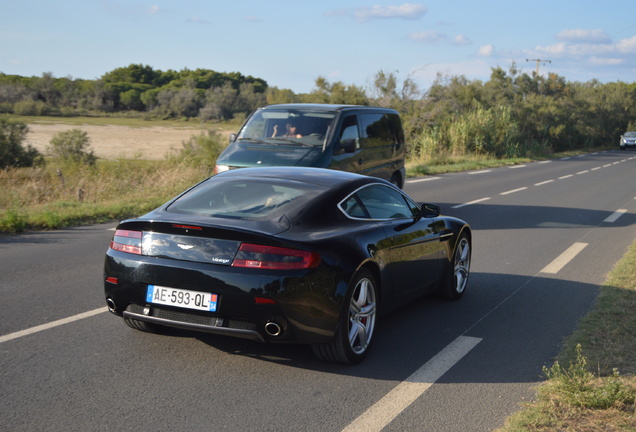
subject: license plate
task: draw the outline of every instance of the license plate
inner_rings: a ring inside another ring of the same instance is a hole
[[[148,285],[146,300],[149,303],[173,306],[190,309],[215,312],[217,310],[218,298],[217,294],[199,292],[182,289],[152,285]]]

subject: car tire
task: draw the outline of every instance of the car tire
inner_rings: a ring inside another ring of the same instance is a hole
[[[124,320],[127,325],[132,328],[138,330],[145,332],[152,333],[158,333],[156,334],[164,333],[167,329],[165,327],[157,324],[138,320],[125,317]]]
[[[339,322],[333,341],[327,344],[312,344],[313,353],[321,360],[345,364],[357,364],[365,358],[371,345],[377,316],[377,291],[375,279],[372,273],[366,269],[361,269],[354,277],[349,287]]]
[[[471,253],[471,243],[469,237],[466,233],[462,233],[459,237],[454,249],[444,283],[441,288],[440,294],[444,298],[451,300],[456,300],[462,297],[465,291],[470,273]]]

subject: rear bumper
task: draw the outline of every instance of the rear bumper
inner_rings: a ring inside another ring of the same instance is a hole
[[[176,320],[163,318],[129,311],[123,311],[123,317],[125,318],[148,322],[165,326],[170,327],[209,333],[253,340],[259,342],[267,342],[257,330],[244,329],[228,327],[224,319],[220,318],[210,317],[210,324],[202,324]]]
[[[112,313],[124,318],[153,323],[164,326],[236,337],[262,342],[293,343],[328,343],[333,337],[337,324],[343,295],[346,291],[346,277],[322,268],[316,268],[309,271],[263,272],[256,274],[248,269],[237,269],[232,267],[182,261],[175,265],[174,260],[136,256],[120,252],[109,250],[105,259],[104,281],[105,297]],[[154,284],[203,292],[210,292],[219,295],[219,306],[216,312],[200,311],[156,304],[147,302],[146,293],[149,284]],[[258,303],[257,298],[273,299],[272,303]],[[271,327],[278,327],[281,331],[271,331]]]

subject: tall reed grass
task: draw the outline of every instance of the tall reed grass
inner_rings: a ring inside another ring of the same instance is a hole
[[[538,143],[524,141],[518,123],[514,120],[509,107],[502,106],[488,109],[479,108],[426,129],[416,136],[410,150],[411,159],[422,161],[445,158],[472,156],[484,156],[494,158],[514,158],[544,155],[550,152],[547,142]]]

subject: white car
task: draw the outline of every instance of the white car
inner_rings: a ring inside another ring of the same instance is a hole
[[[620,149],[623,150],[629,147],[636,147],[636,132],[625,132],[622,136],[621,134],[619,145],[620,145]]]

